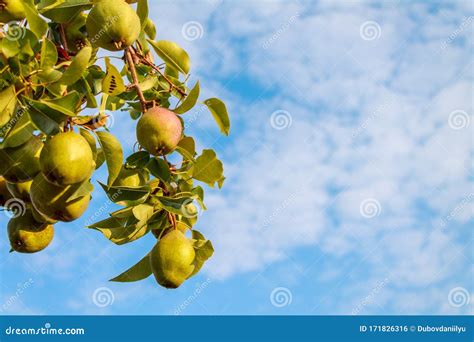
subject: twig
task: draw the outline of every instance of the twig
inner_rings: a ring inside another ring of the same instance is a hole
[[[138,55],[134,50],[135,55],[139,58],[140,62],[147,65],[151,67],[156,71],[165,79],[172,89],[175,89],[180,95],[184,97],[187,96],[186,92],[181,89],[174,84],[157,66],[144,57],[140,55]]]
[[[145,113],[147,109],[147,102],[139,86],[138,78],[132,54],[132,50],[129,46],[129,48],[127,48],[125,53],[127,61],[132,77],[133,81],[133,85],[136,89],[141,104],[142,110],[142,112]]]
[[[66,37],[64,27],[61,23],[59,26],[59,29],[62,43],[66,51],[69,51]]]
[[[169,212],[168,211],[168,215],[171,225],[172,223],[173,229],[177,229],[177,224],[175,215]]]

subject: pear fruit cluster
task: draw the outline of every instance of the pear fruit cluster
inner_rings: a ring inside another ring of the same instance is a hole
[[[33,253],[44,249],[52,241],[54,233],[53,224],[58,221],[69,222],[77,219],[84,213],[88,206],[91,197],[89,193],[82,193],[77,190],[88,182],[95,168],[95,162],[91,148],[86,139],[74,132],[61,132],[43,141],[39,136],[33,136],[20,146],[0,148],[0,204],[13,210],[13,216],[8,225],[8,234],[12,250],[23,253]]]
[[[139,261],[111,280],[119,282],[131,282],[154,277],[159,286],[175,290],[200,270],[214,252],[211,241],[195,228],[199,214],[207,209],[204,203],[204,186],[221,188],[225,179],[223,165],[213,148],[206,149],[184,130],[193,120],[186,116],[199,103],[210,112],[222,134],[229,135],[230,121],[225,104],[218,98],[201,99],[200,80],[192,81],[190,55],[179,44],[164,39],[150,17],[153,2],[148,0],[0,0],[0,185],[0,208],[8,218],[6,230],[12,252],[32,254],[43,250],[51,244],[60,224],[76,221],[72,226],[82,225],[95,230],[116,245],[123,245],[148,235],[154,242],[153,248],[147,250]],[[98,222],[81,219],[90,206],[94,188],[91,179],[101,164],[108,175],[97,181],[108,199],[88,218]],[[134,128],[117,136],[111,132],[112,123],[128,119],[134,120]]]

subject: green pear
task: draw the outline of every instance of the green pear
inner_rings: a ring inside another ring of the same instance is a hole
[[[13,21],[23,20],[26,15],[24,5],[22,0],[0,0],[0,22],[7,23]]]
[[[6,203],[7,202],[14,197],[12,195],[10,192],[7,187],[7,183],[4,177],[0,176],[0,207],[4,207]]]
[[[11,183],[7,182],[6,186],[9,191],[14,197],[23,201],[24,202],[30,202],[30,190],[32,182],[32,180],[27,181],[15,183]]]
[[[52,240],[54,235],[54,229],[52,225],[46,224],[35,220],[30,210],[28,208],[23,215],[11,219],[8,224],[8,235],[12,249],[18,252],[25,253],[34,253],[42,250],[48,246]]]
[[[144,170],[136,169],[127,169],[123,166],[116,180],[114,181],[113,186],[128,187],[138,187],[146,184],[148,180],[149,176]]]
[[[92,151],[86,139],[77,133],[71,132],[66,132],[57,134],[45,142],[44,147],[40,156],[40,161],[41,171],[50,182],[56,185],[69,185],[82,182],[90,177],[95,168],[95,163]]]
[[[183,127],[181,122],[175,113],[167,109],[158,107],[154,107],[146,112],[139,120],[136,127],[136,131],[138,143],[148,152],[156,156],[161,155],[165,155],[173,151],[177,146],[183,135]]]
[[[0,149],[0,174],[10,183],[22,182],[33,179],[40,170],[39,157],[44,143],[37,137],[33,137],[22,145],[15,147]]]
[[[156,280],[160,285],[166,288],[178,288],[192,273],[194,269],[194,265],[195,253],[192,242],[180,231],[176,229],[167,234],[159,240],[150,253],[150,261],[152,270]]]
[[[117,51],[122,50],[130,46],[138,39],[141,29],[140,19],[131,6],[122,0],[102,0],[95,3],[87,18],[86,26],[89,39],[94,46],[100,47],[110,51]]]
[[[37,211],[51,220],[55,220],[67,222],[73,221],[80,217],[86,210],[89,204],[91,198],[90,194],[71,200],[69,199],[78,189],[82,184],[81,183],[65,186],[59,186],[49,182],[41,172],[35,177],[31,186],[31,191],[30,195],[32,204]]]

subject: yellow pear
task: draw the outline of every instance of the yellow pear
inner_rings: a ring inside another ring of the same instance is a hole
[[[43,174],[40,173],[35,177],[31,186],[31,201],[35,209],[44,216],[52,220],[68,222],[72,221],[80,217],[86,210],[89,204],[91,196],[90,195],[82,196],[71,201],[69,199],[81,185],[81,183],[67,186],[58,186],[47,181]]]
[[[154,107],[146,112],[139,120],[136,127],[136,131],[138,143],[146,150],[153,155],[165,155],[173,151],[177,146],[183,135],[183,129],[181,121],[175,113],[167,109],[158,107]]]
[[[15,147],[0,149],[0,174],[10,183],[22,182],[33,179],[40,170],[39,157],[44,143],[37,137],[33,137],[25,143],[19,146]]]
[[[23,215],[11,219],[8,224],[8,235],[12,249],[18,252],[25,253],[34,253],[42,250],[48,246],[52,240],[54,235],[54,230],[53,226],[42,222],[38,222],[34,219],[30,210],[28,208]]]
[[[94,46],[100,47],[110,51],[117,51],[122,50],[130,46],[138,39],[141,29],[140,19],[131,6],[123,0],[102,0],[96,2],[93,7],[88,16],[86,24],[89,39]]]
[[[26,15],[25,10],[23,3],[23,0],[0,0],[0,22],[7,23],[11,21],[20,20],[24,19]]]
[[[195,253],[192,242],[180,231],[176,229],[167,234],[159,240],[150,253],[150,261],[152,270],[156,280],[160,285],[166,288],[177,288],[191,275],[194,269],[194,265]]]
[[[44,147],[40,156],[40,167],[47,180],[57,185],[69,185],[79,183],[89,178],[95,168],[95,163],[92,151],[86,139],[77,133],[71,132],[67,132],[57,134],[45,142]]]

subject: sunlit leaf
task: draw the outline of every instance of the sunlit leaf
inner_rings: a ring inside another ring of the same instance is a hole
[[[208,107],[212,114],[220,129],[220,131],[226,135],[229,135],[230,127],[230,121],[228,113],[225,105],[220,99],[214,98],[210,98],[203,102]]]
[[[100,144],[102,148],[107,165],[109,174],[107,183],[109,187],[114,183],[120,172],[123,162],[123,151],[119,140],[114,136],[110,133],[103,131],[95,132],[98,138]]]

